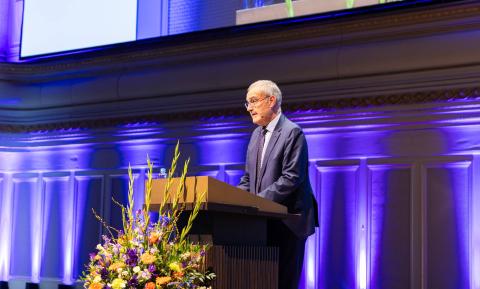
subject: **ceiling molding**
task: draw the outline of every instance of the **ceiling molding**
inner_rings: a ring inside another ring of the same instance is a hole
[[[474,101],[480,99],[480,87],[468,87],[470,88],[415,92],[411,92],[364,97],[360,98],[356,97],[335,99],[300,101],[284,101],[282,108],[286,114],[316,114],[321,113],[336,112],[349,109],[375,109],[390,106],[395,106],[408,108],[413,105],[426,104],[452,103]],[[30,125],[0,124],[0,132],[5,133],[42,133],[54,132],[67,133],[72,130],[97,129],[116,127],[130,125],[154,126],[158,123],[179,123],[191,121],[200,122],[210,120],[216,121],[220,120],[223,121],[245,117],[245,112],[243,109],[231,108],[220,108],[205,110],[193,110],[181,112],[171,113],[147,114],[143,115],[105,118],[97,117],[99,118],[74,121],[63,121]]]

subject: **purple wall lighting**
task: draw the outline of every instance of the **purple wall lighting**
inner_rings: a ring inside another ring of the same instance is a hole
[[[355,126],[349,127],[342,118],[342,129],[337,130],[334,123],[323,117],[319,125],[311,122],[304,125],[309,145],[310,177],[320,208],[320,228],[307,240],[301,289],[353,288],[358,289],[430,288],[441,289],[480,289],[480,156],[475,148],[477,131],[464,123],[439,129],[426,126],[414,130],[398,128],[390,130],[382,126],[361,126],[359,118],[352,118]],[[88,253],[94,249],[104,231],[91,213],[92,208],[113,224],[119,226],[118,210],[111,202],[112,196],[124,203],[127,189],[126,170],[130,162],[136,178],[136,191],[140,199],[146,171],[146,154],[150,156],[158,168],[167,166],[175,141],[164,137],[168,133],[156,123],[149,127],[120,127],[109,133],[111,138],[100,144],[89,144],[86,140],[95,138],[93,133],[78,141],[81,145],[71,144],[69,139],[51,138],[54,146],[38,134],[32,135],[32,141],[18,153],[0,152],[2,159],[9,160],[0,164],[0,280],[19,280],[44,284],[48,279],[65,284],[74,284],[88,258]],[[190,174],[210,175],[235,185],[242,171],[249,135],[241,124],[235,125],[235,120],[229,120],[224,131],[217,129],[223,125],[207,126],[190,126],[182,132],[182,155],[191,157]],[[308,117],[310,122],[316,118],[305,113],[293,117]]]
[[[360,158],[359,171],[357,200],[356,202],[357,206],[356,210],[357,214],[357,222],[355,226],[355,232],[351,233],[355,236],[356,250],[355,249],[356,264],[356,287],[359,289],[367,289],[367,278],[369,275],[368,269],[370,268],[369,263],[370,263],[367,257],[370,255],[369,248],[367,245],[369,242],[369,235],[367,232],[370,228],[368,220],[369,220],[368,212],[369,200],[367,193],[367,170],[368,170],[365,158]]]
[[[359,166],[351,165],[346,165],[337,166],[333,164],[323,162],[317,165],[317,197],[320,207],[320,226],[317,233],[319,235],[318,250],[319,254],[318,258],[319,262],[318,266],[319,272],[317,279],[317,288],[322,289],[334,288],[339,285],[337,280],[342,280],[342,283],[348,288],[355,288],[356,281],[355,280],[355,244],[353,241],[354,233],[356,230],[356,220],[353,214],[355,207],[354,199],[356,188],[356,174]],[[314,279],[310,276],[307,276],[307,280]]]
[[[12,193],[9,189],[11,180],[11,175],[5,173],[0,176],[0,246],[0,281],[8,281],[9,277],[10,263],[11,240],[12,230],[12,204],[13,200],[12,197]]]
[[[472,253],[470,255],[471,257],[469,266],[470,270],[469,274],[470,278],[470,288],[475,289],[480,289],[480,181],[478,177],[474,177],[472,181],[472,190],[471,199],[472,207],[470,213],[470,222],[469,227],[471,230],[471,240],[470,249]],[[473,157],[472,174],[474,176],[480,176],[480,153],[476,152]]]
[[[23,1],[16,1],[2,0],[0,3],[0,62],[18,62],[19,60],[20,32],[23,9]],[[14,97],[9,100],[15,102],[17,98]]]
[[[74,280],[73,276],[75,247],[75,239],[76,235],[75,233],[76,225],[72,226],[75,222],[76,208],[77,193],[75,189],[75,180],[74,173],[72,170],[69,175],[61,178],[60,182],[64,184],[64,188],[73,193],[61,196],[61,215],[63,216],[62,221],[62,235],[63,265],[63,274],[62,283],[68,285],[73,284]]]
[[[45,204],[45,193],[42,184],[43,175],[40,171],[34,185],[36,187],[30,197],[31,206],[30,219],[30,225],[29,227],[31,231],[30,235],[31,237],[31,281],[34,283],[39,283],[40,279],[40,271],[43,253],[42,246],[44,242],[45,230],[46,226],[43,226],[44,218],[46,212],[44,204]],[[17,211],[22,211],[21,203],[17,203]]]
[[[5,61],[7,55],[9,51],[8,38],[8,26],[9,28],[8,22],[6,23],[5,24],[4,19],[9,19],[9,10],[10,2],[8,1],[0,1],[0,19],[2,19],[2,25],[0,25],[0,61]]]
[[[304,280],[304,289],[316,289],[317,280],[316,276],[317,276],[316,272],[318,269],[317,263],[318,261],[317,245],[318,239],[317,234],[308,238],[306,244],[305,253],[304,270],[303,274],[304,274],[303,282]]]

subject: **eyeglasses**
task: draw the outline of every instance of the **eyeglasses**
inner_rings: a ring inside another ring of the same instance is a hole
[[[258,103],[266,99],[268,99],[268,97],[264,97],[263,99],[253,99],[249,101],[245,101],[244,105],[247,110],[250,105],[252,105],[254,107],[255,107],[259,104]]]

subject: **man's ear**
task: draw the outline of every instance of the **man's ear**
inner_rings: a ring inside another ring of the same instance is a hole
[[[271,102],[270,107],[271,108],[275,108],[278,104],[275,96],[271,96],[269,97]]]

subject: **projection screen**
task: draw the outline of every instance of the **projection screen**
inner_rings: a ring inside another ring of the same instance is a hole
[[[35,56],[54,53],[62,51],[67,51],[136,40],[137,8],[137,0],[24,0],[24,11],[21,42],[21,57]]]

